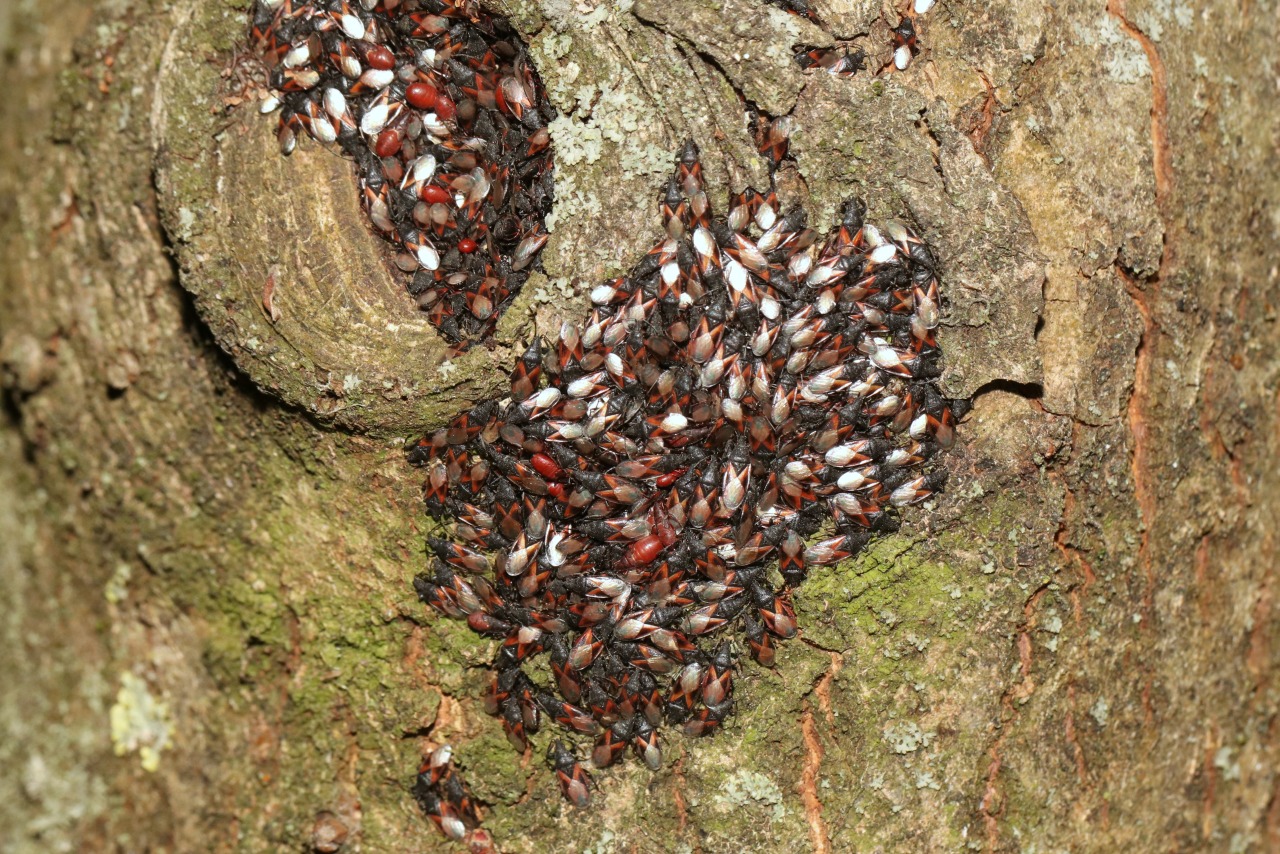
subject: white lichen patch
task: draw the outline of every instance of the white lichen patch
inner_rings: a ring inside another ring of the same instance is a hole
[[[617,837],[610,829],[604,829],[601,834],[593,844],[588,847],[583,849],[582,854],[613,854],[617,849]]]
[[[599,160],[603,146],[603,134],[599,126],[589,120],[584,122],[567,115],[562,115],[550,122],[548,128],[554,142],[557,159],[562,166],[573,166],[581,163],[592,164]]]
[[[569,29],[589,29],[609,20],[616,12],[629,13],[633,4],[632,0],[554,0],[539,0],[538,5],[542,14],[555,31],[562,32]]]
[[[81,849],[72,841],[81,838],[73,832],[87,816],[101,816],[108,808],[106,785],[101,777],[91,774],[78,764],[65,765],[38,752],[32,752],[20,769],[14,769],[19,790],[28,802],[32,811],[24,826],[32,841],[39,839],[40,848],[6,850],[33,850],[70,853]],[[58,737],[75,738],[64,732],[59,732]]]
[[[626,87],[599,87],[588,85],[576,88],[571,101],[577,106],[572,113],[559,116],[548,124],[555,148],[558,166],[592,165],[600,159],[607,143],[619,148],[619,164],[626,178],[641,175],[666,175],[670,170],[671,153],[660,146],[641,141],[641,121],[649,105],[637,94]]]
[[[715,806],[725,811],[749,806],[753,804],[761,804],[771,808],[771,815],[774,820],[781,820],[786,814],[782,791],[772,779],[761,773],[744,769],[736,772],[727,778],[714,799]]]
[[[915,785],[916,789],[928,789],[936,791],[941,790],[941,783],[931,772],[925,771],[918,774],[915,779]]]
[[[544,223],[549,233],[572,221],[598,220],[612,199],[599,197],[587,188],[602,183],[588,177],[592,167],[609,169],[607,187],[639,179],[648,187],[657,188],[671,171],[672,152],[666,144],[653,144],[662,137],[643,120],[651,116],[654,104],[632,75],[623,72],[613,57],[596,54],[588,31],[604,23],[625,26],[631,4],[625,0],[583,0],[569,3],[562,0],[539,0],[540,9],[550,25],[531,42],[530,51],[544,78],[547,96],[560,114],[547,125],[555,151],[556,175],[553,210]]]
[[[901,755],[912,753],[922,748],[928,748],[936,734],[932,732],[923,731],[914,721],[891,721],[882,729],[882,734],[887,745],[893,753]]]
[[[1224,781],[1240,781],[1242,774],[1240,763],[1233,758],[1233,749],[1229,746],[1223,746],[1215,753],[1214,766],[1220,770]]]
[[[581,289],[577,286],[568,277],[558,277],[547,281],[533,291],[533,301],[544,304],[559,304],[563,305],[566,300],[576,299],[581,296]]]
[[[127,672],[121,675],[121,687],[109,712],[112,741],[116,755],[121,756],[131,752],[138,752],[144,771],[153,772],[158,769],[161,752],[171,745],[171,726],[167,704],[157,699],[151,694],[145,681],[131,673]]]
[[[549,34],[533,43],[530,49],[540,67],[544,67],[565,57],[573,45],[573,39],[571,33],[553,31]]]
[[[1108,702],[1105,697],[1099,697],[1090,710],[1090,714],[1100,727],[1105,727],[1109,717],[1110,707]]]
[[[779,8],[765,6],[765,11],[770,17],[770,22],[772,26],[785,32],[786,38],[771,39],[765,49],[765,55],[776,63],[789,67],[794,61],[794,56],[790,46],[803,42],[799,18],[786,12]]]
[[[579,190],[576,182],[571,174],[557,174],[555,199],[552,212],[545,218],[545,225],[548,233],[553,233],[561,217],[568,219],[578,216],[594,217],[600,215],[603,210],[601,201],[595,194]]]
[[[1058,636],[1063,631],[1064,625],[1063,619],[1055,612],[1050,611],[1042,622],[1041,628],[1051,636],[1042,640],[1044,646],[1051,651],[1056,652],[1059,640]]]
[[[1138,83],[1149,77],[1152,72],[1146,54],[1136,40],[1124,32],[1118,20],[1105,12],[1101,12],[1094,26],[1087,27],[1081,24],[1074,25],[1074,34],[1077,40],[1084,45],[1104,48],[1103,55],[1103,65],[1110,77],[1120,83]]]
[[[185,207],[178,208],[178,219],[177,226],[175,230],[179,239],[184,242],[190,242],[193,236],[193,232],[197,221],[196,213]]]
[[[1137,11],[1134,18],[1134,24],[1155,42],[1160,42],[1163,38],[1165,26],[1171,23],[1181,28],[1189,27],[1194,19],[1194,11],[1188,4],[1171,0],[1156,0],[1146,8]]]

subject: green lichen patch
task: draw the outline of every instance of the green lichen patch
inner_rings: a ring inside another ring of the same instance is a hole
[[[787,810],[783,802],[783,793],[775,781],[763,773],[746,769],[739,769],[729,775],[713,798],[712,803],[715,809],[728,813],[741,813],[753,811],[759,812],[762,806],[766,815],[773,821],[780,821],[787,816]]]
[[[959,589],[960,577],[954,567],[925,560],[912,541],[900,534],[874,542],[852,560],[831,568],[815,571],[795,595],[797,613],[809,639],[827,648],[848,649],[864,636],[878,636],[892,632],[905,623],[919,628],[949,602],[951,590]]]

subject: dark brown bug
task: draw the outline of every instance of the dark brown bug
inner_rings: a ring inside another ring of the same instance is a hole
[[[796,62],[805,70],[817,69],[826,71],[834,76],[849,77],[866,68],[866,54],[860,49],[824,48],[802,48],[796,55]]]
[[[602,732],[597,738],[592,755],[592,763],[598,768],[605,768],[611,765],[624,755],[627,746],[631,739],[632,727],[632,718],[628,718],[618,722]]]
[[[423,810],[444,835],[453,840],[467,843],[470,850],[479,854],[495,851],[491,837],[479,826],[480,818],[470,790],[452,765],[452,750],[447,744],[432,751],[420,768],[414,787],[414,795]]]
[[[722,707],[732,696],[732,680],[733,660],[731,648],[726,641],[719,647],[702,676],[700,688],[702,703],[709,707]]]
[[[905,70],[909,65],[911,60],[918,51],[917,42],[917,36],[913,19],[905,16],[893,30],[894,58],[894,65],[900,71]]]

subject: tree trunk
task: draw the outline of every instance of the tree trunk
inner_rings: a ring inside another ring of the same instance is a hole
[[[1275,9],[1265,2],[945,2],[920,20],[922,52],[907,72],[842,79],[799,71],[789,47],[852,37],[887,65],[888,26],[871,0],[815,0],[828,32],[752,0],[509,3],[557,109],[555,223],[540,276],[505,316],[494,344],[452,360],[386,268],[383,250],[363,224],[347,163],[311,143],[287,160],[276,155],[271,121],[244,103],[244,2],[66,2],[0,6],[6,99],[0,104],[0,313],[5,411],[0,434],[0,768],[3,850],[308,850],[320,838],[345,838],[343,850],[431,850],[444,844],[408,794],[424,743],[449,740],[503,850],[519,851],[1280,850],[1280,683],[1277,679],[1278,341],[1280,194]],[[425,565],[419,475],[403,463],[402,443],[495,390],[520,341],[583,313],[585,289],[628,268],[659,233],[656,194],[681,140],[696,137],[716,196],[768,179],[745,126],[742,100],[798,123],[780,192],[825,229],[842,197],[864,194],[876,216],[907,216],[920,224],[945,266],[947,390],[973,398],[947,492],[856,559],[810,579],[796,598],[804,638],[781,648],[777,670],[743,667],[737,716],[714,740],[669,739],[664,769],[603,772],[593,808],[578,813],[562,801],[538,754],[522,762],[478,705],[491,643],[425,611],[408,582]]]

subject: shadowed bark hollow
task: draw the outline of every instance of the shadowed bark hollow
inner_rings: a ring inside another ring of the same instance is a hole
[[[0,376],[5,404],[0,429],[0,849],[5,850],[421,850],[445,846],[408,794],[425,743],[450,741],[504,851],[589,851],[1280,850],[1276,583],[1280,192],[1275,10],[1264,4],[942,2],[918,23],[923,51],[905,73],[889,73],[888,29],[905,3],[815,1],[824,29],[754,0],[507,2],[555,105],[556,203],[543,266],[501,321],[494,343],[450,359],[363,221],[348,163],[307,140],[287,159],[244,89],[246,2],[26,1],[0,7],[5,99],[0,104]],[[937,250],[949,305],[942,336],[948,393],[974,397],[946,493],[854,560],[813,576],[795,598],[803,639],[782,646],[776,670],[742,667],[738,714],[714,740],[668,739],[658,774],[633,765],[605,773],[589,812],[566,806],[539,756],[523,762],[478,705],[491,645],[454,621],[430,619],[409,582],[426,565],[419,476],[403,462],[402,443],[504,386],[507,367],[531,335],[583,317],[591,286],[627,270],[660,233],[656,198],[683,139],[699,142],[714,202],[769,179],[747,131],[746,104],[797,123],[778,193],[825,230],[845,197],[863,195],[874,217],[910,220]],[[839,38],[864,47],[871,69],[847,80],[798,70],[791,49]]]

